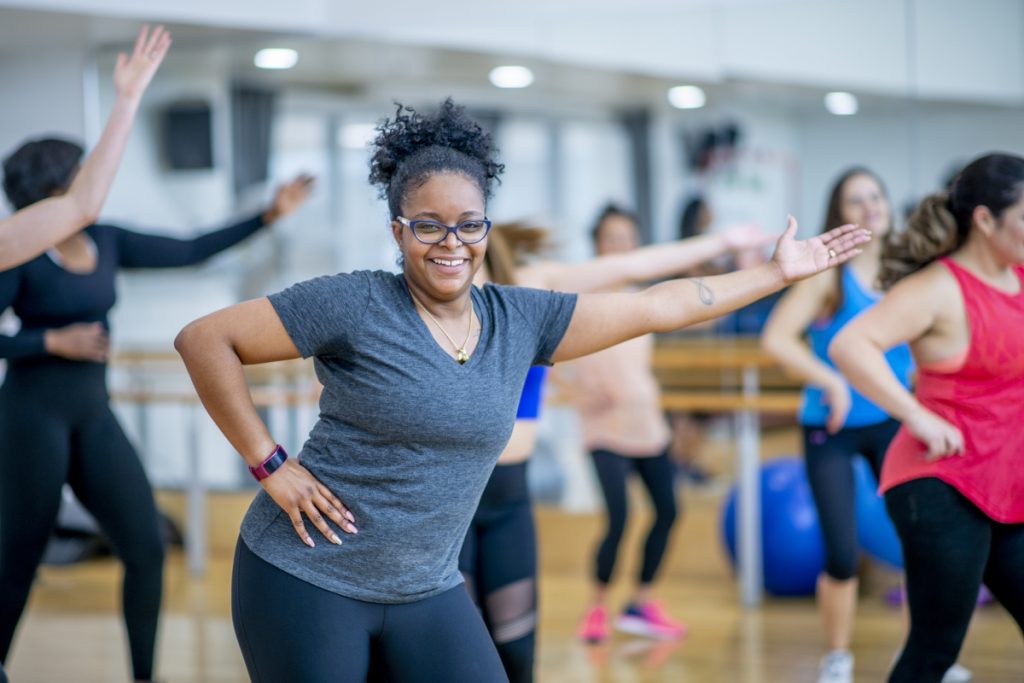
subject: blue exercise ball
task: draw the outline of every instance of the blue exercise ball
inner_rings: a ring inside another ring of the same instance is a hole
[[[867,461],[860,456],[854,459],[855,493],[855,514],[858,545],[871,556],[896,569],[903,569],[903,557],[898,535],[885,507],[884,499],[877,493],[877,481]]]
[[[762,550],[765,589],[774,595],[785,596],[807,595],[814,593],[818,576],[824,568],[824,549],[818,516],[807,479],[803,458],[786,457],[773,460],[762,465],[760,476]],[[736,513],[738,490],[734,485],[725,502],[722,526],[723,540],[734,567],[736,562]]]

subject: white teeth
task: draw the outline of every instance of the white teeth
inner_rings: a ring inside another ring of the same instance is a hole
[[[442,259],[436,258],[431,260],[440,265],[452,267],[464,264],[465,259]]]

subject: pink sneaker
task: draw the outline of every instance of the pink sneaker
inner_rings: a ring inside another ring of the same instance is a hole
[[[579,637],[584,641],[590,644],[596,644],[605,641],[609,635],[609,630],[607,612],[606,608],[602,605],[595,605],[587,611],[578,632]]]
[[[683,637],[687,631],[686,625],[672,620],[665,612],[661,605],[653,601],[648,601],[641,604],[629,604],[615,622],[616,628],[624,632],[659,639],[677,639]]]

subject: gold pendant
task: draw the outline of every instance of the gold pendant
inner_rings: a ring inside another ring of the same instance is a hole
[[[456,359],[459,364],[465,364],[469,360],[470,356],[464,348],[456,349]]]

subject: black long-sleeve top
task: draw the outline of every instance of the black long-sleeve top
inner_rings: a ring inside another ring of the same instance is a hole
[[[87,227],[85,231],[97,246],[97,267],[90,273],[77,273],[66,270],[45,254],[15,268],[0,273],[0,312],[11,306],[21,322],[21,330],[14,336],[0,334],[0,357],[15,362],[48,356],[44,343],[44,331],[78,323],[100,322],[109,329],[108,314],[116,301],[115,281],[118,269],[169,268],[194,265],[240,242],[264,226],[261,214],[235,224],[188,240],[140,233],[115,226],[98,224]]]

